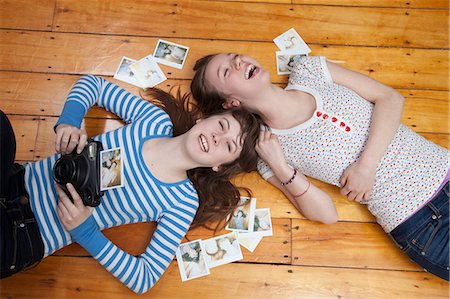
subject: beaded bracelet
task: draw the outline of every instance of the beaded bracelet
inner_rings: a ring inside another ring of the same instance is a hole
[[[306,180],[308,181],[308,185],[306,189],[301,193],[299,195],[295,195],[294,198],[294,199],[302,196],[308,191],[311,185],[311,181],[310,180]]]
[[[286,182],[280,182],[282,187],[283,186],[290,184],[291,182],[292,184],[292,182],[295,178],[297,174],[297,171],[294,167],[294,172],[291,178]]]

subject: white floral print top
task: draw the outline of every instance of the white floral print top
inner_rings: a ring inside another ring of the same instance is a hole
[[[316,110],[309,120],[293,128],[281,130],[272,129],[279,139],[288,163],[308,176],[340,187],[339,179],[346,168],[359,159],[368,138],[372,113],[374,105],[346,87],[334,83],[328,70],[325,57],[306,56],[301,58],[294,66],[286,89],[296,89],[312,94],[316,101]],[[445,177],[450,166],[449,151],[425,139],[401,123],[397,132],[379,164],[376,173],[376,179],[369,199],[363,202],[386,232],[391,231],[424,205],[438,188]],[[266,180],[274,174],[265,162],[261,160],[258,163],[258,170]]]

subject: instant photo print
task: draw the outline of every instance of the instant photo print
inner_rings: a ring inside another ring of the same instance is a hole
[[[282,75],[290,74],[294,65],[294,64],[301,56],[305,56],[305,54],[301,54],[296,51],[277,51],[276,54],[277,74]]]
[[[242,252],[239,244],[236,232],[231,232],[231,233],[219,236],[205,240],[203,240],[205,251],[206,262],[209,268],[217,267],[218,266],[229,263],[239,260],[243,258]]]
[[[165,65],[179,69],[182,69],[186,59],[189,49],[188,47],[160,39],[157,44],[153,54],[154,57],[157,62]]]
[[[149,88],[153,87],[167,79],[166,77],[156,62],[154,58],[150,55],[149,55],[130,65],[130,68],[139,82],[143,88]]]
[[[290,29],[274,39],[274,43],[279,47],[281,51],[295,51],[301,54],[307,54],[311,52],[311,50],[296,31],[294,28]]]
[[[119,80],[136,86],[141,88],[142,87],[132,70],[130,68],[131,65],[137,61],[135,60],[124,56],[121,60],[119,65],[114,75],[114,78]]]
[[[238,233],[238,240],[241,246],[242,246],[251,252],[253,252],[256,248],[262,239],[264,237],[261,235],[255,235],[247,233]]]
[[[254,215],[256,204],[256,198],[242,197],[241,196],[239,205],[233,213],[228,216],[229,222],[226,227],[227,230],[235,231],[240,232],[252,232],[253,230]]]
[[[255,212],[255,216],[253,233],[251,233],[251,236],[271,236],[273,235],[271,218],[270,213],[270,209],[268,208],[263,208],[261,209],[256,209]]]
[[[122,149],[118,148],[111,149],[105,150],[100,153],[101,163],[100,172],[100,179],[101,191],[122,187],[124,179],[123,178],[123,160],[121,156],[121,150]]]
[[[181,244],[178,249],[176,253],[177,260],[180,273],[183,282],[189,280],[200,277],[205,276],[211,274],[205,260],[205,251],[201,239]]]

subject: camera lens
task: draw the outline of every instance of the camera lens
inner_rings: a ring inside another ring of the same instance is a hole
[[[64,185],[70,182],[72,182],[76,172],[76,167],[75,163],[71,158],[64,156],[63,156],[55,163],[54,168],[54,170],[53,175],[56,182],[61,185]]]

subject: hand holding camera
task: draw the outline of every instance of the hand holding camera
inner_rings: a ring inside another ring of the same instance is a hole
[[[76,146],[77,151],[76,151],[79,155],[86,144],[88,138],[85,129],[82,128],[80,129],[74,126],[66,124],[61,124],[56,127],[55,149],[57,153],[68,154],[72,152]]]
[[[65,185],[71,183],[81,198],[84,205],[94,207],[100,205],[100,199],[103,194],[100,189],[100,153],[103,149],[102,144],[91,139],[86,143],[87,136],[84,130],[79,129],[69,125],[59,125],[56,129],[57,136],[56,146],[62,153],[72,150],[69,154],[63,154],[56,162],[53,168],[53,177],[56,182],[71,200],[73,201],[71,194]],[[75,144],[72,140],[79,142],[83,142],[83,144]],[[82,151],[78,153],[81,147]]]
[[[59,199],[57,207],[57,213],[60,220],[65,229],[69,231],[77,227],[85,221],[93,212],[95,208],[83,205],[82,200],[73,186],[74,185],[69,184],[68,183],[66,187],[70,195],[73,200],[72,203],[68,196],[62,188],[56,184],[56,189]]]

